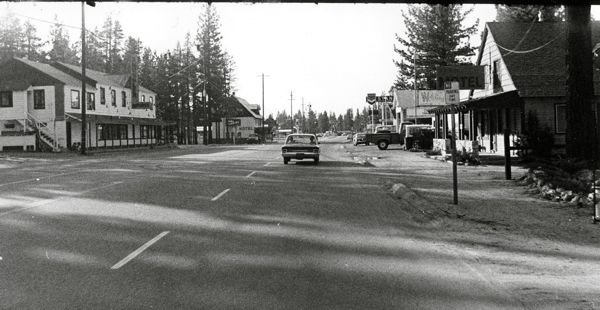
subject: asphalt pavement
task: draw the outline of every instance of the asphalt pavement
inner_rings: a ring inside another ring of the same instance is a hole
[[[346,152],[344,139],[322,139],[321,162],[297,161],[284,165],[277,145],[229,146],[196,146],[174,149],[105,154],[91,156],[3,157],[0,167],[0,309],[518,309],[524,305],[490,280],[490,275],[478,269],[458,247],[440,243],[435,237],[435,228],[415,222],[380,183],[387,170],[360,161]]]

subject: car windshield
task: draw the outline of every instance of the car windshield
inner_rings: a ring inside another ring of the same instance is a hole
[[[314,136],[310,135],[305,135],[301,136],[288,136],[286,142],[286,144],[316,144],[316,140]]]

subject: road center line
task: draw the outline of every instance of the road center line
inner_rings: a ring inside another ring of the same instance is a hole
[[[252,171],[251,173],[246,176],[246,178],[249,178],[250,177],[258,171]]]
[[[211,201],[215,201],[217,200],[227,193],[230,189],[227,189],[225,190],[213,198],[212,197]]]
[[[272,162],[268,162],[264,165],[265,167],[270,165],[271,163]]]
[[[120,268],[126,264],[145,250],[169,233],[169,231],[164,231],[158,235],[144,244],[133,252],[131,253],[116,264],[111,267],[111,269],[115,270]]]

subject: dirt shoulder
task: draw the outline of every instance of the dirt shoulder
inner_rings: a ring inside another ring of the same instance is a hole
[[[383,152],[372,146],[354,146],[345,143],[344,147],[349,157],[358,160],[365,160],[381,170],[392,169],[395,173],[382,174],[381,185],[387,187],[390,193],[400,200],[405,199],[416,203],[398,203],[418,221],[429,225],[444,242],[460,249],[483,273],[487,274],[498,285],[521,300],[526,308],[563,309],[600,309],[600,225],[592,224],[592,208],[573,207],[565,203],[542,200],[536,195],[528,193],[528,188],[520,185],[515,180],[526,173],[526,168],[512,167],[513,180],[504,180],[504,166],[458,166],[458,205],[453,205],[451,163],[426,158],[423,153],[414,153],[391,148]]]

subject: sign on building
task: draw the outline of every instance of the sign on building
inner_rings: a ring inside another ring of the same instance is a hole
[[[457,89],[448,89],[444,91],[445,93],[445,98],[446,104],[459,104],[460,102],[460,95],[459,97],[460,91]]]
[[[434,106],[445,105],[446,103],[445,95],[445,91],[441,90],[418,90],[418,106]]]
[[[437,72],[437,89],[443,89],[446,81],[455,81],[459,82],[459,89],[485,89],[485,66],[477,66],[466,65],[462,66],[446,66],[438,67]]]
[[[241,124],[241,120],[239,119],[227,119],[226,122],[227,126],[240,126]]]

